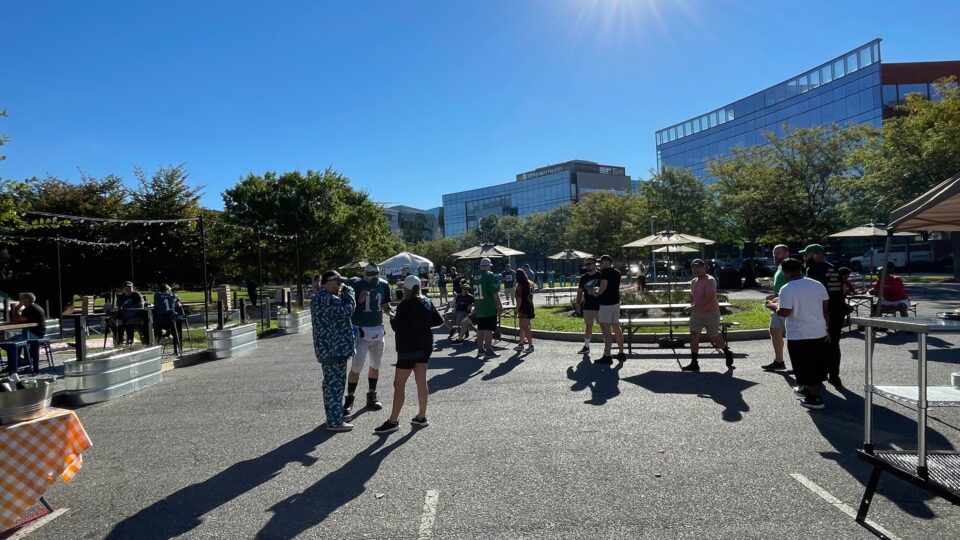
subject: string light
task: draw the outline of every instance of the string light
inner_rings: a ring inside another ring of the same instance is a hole
[[[0,235],[0,238],[6,238],[16,240],[31,240],[59,242],[65,244],[70,244],[87,246],[116,247],[128,246],[131,244],[127,242],[95,242],[63,237],[28,237],[4,235]]]
[[[75,220],[81,223],[88,221],[102,223],[113,223],[122,225],[137,224],[142,224],[145,226],[151,224],[186,223],[198,221],[198,217],[189,218],[167,219],[153,219],[149,220],[137,219],[128,219],[102,218],[83,216],[76,216],[29,210],[27,211],[21,211],[21,216],[35,215],[53,218],[55,223],[59,219]]]

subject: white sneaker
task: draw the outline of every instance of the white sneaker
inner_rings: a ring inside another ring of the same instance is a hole
[[[354,429],[354,425],[350,423],[344,422],[345,423],[335,426],[327,425],[326,428],[327,431],[336,432],[348,432]]]

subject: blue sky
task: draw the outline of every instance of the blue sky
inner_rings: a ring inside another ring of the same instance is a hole
[[[514,180],[514,174],[571,158],[626,166],[631,177],[646,177],[655,164],[654,131],[733,101],[881,36],[884,62],[960,59],[955,27],[943,22],[960,19],[959,3],[934,0],[917,3],[876,0],[871,2],[691,0],[516,0],[229,2],[168,0],[163,2],[70,2],[7,0],[0,9],[0,103],[11,115],[0,126],[12,139],[3,149],[0,177],[17,179],[50,175],[76,181],[82,172],[97,177],[113,172],[133,181],[132,168],[186,163],[192,184],[205,186],[204,205],[220,209],[222,191],[248,172],[334,167],[379,201],[423,207],[439,206],[441,194]]]

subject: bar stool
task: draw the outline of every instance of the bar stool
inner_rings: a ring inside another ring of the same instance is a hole
[[[27,341],[33,350],[37,352],[37,358],[35,359],[36,371],[39,371],[40,350],[42,349],[48,363],[48,367],[53,368],[54,364],[50,340],[46,338],[38,338],[36,339],[28,339]]]
[[[19,369],[19,364],[20,352],[24,351],[27,361],[34,368],[27,341],[6,341],[0,343],[0,350],[7,352],[6,372],[16,373]]]

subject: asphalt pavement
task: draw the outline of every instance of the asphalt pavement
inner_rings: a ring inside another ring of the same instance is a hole
[[[863,442],[862,340],[857,333],[843,339],[845,391],[827,387],[826,411],[805,411],[791,395],[791,376],[764,372],[758,367],[771,359],[766,341],[738,342],[736,368],[727,371],[719,354],[707,354],[700,374],[680,373],[674,351],[640,346],[623,366],[601,367],[576,354],[577,343],[538,342],[534,354],[517,354],[505,347],[492,362],[477,361],[469,345],[454,348],[442,339],[430,365],[429,428],[413,430],[408,422],[415,412],[415,390],[411,379],[399,432],[382,438],[371,433],[388,413],[360,410],[352,433],[332,435],[322,429],[321,372],[313,357],[309,333],[261,340],[256,353],[167,371],[161,384],[124,398],[76,410],[94,443],[84,455],[84,466],[71,484],[56,483],[46,494],[51,504],[70,510],[29,536],[36,539],[265,538],[450,538],[873,538],[842,510],[857,507],[870,471],[854,454]],[[869,517],[895,538],[958,538],[960,509],[885,474]],[[878,380],[907,384],[914,380],[916,349],[906,335],[883,337],[877,347]],[[910,410],[879,399],[875,417],[878,446],[914,447],[915,423]],[[960,371],[959,336],[930,338],[930,382],[948,385],[950,373]],[[956,410],[931,410],[929,442],[931,449],[960,449],[960,413]],[[393,335],[389,332],[380,393],[386,405],[393,395]],[[676,351],[685,362],[688,350]]]

